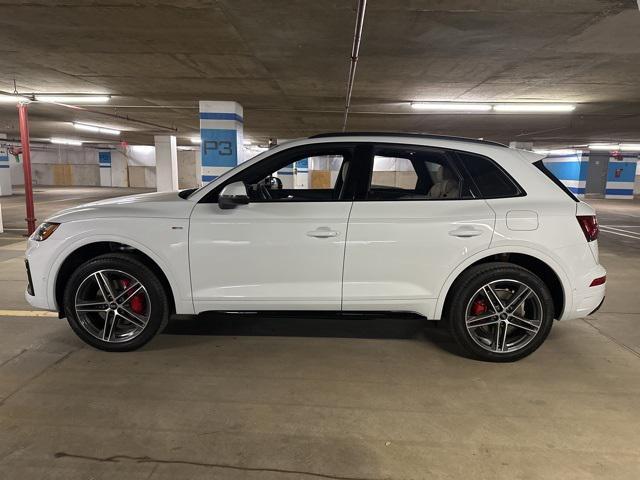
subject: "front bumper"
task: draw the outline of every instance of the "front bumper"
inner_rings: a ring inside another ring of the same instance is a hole
[[[25,266],[27,270],[27,286],[25,290],[25,298],[28,303],[35,308],[56,311],[55,301],[52,301],[50,293],[50,286],[48,281],[50,253],[44,250],[41,243],[29,239],[27,243],[27,249],[25,253]]]

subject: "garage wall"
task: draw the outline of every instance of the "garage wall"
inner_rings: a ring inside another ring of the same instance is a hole
[[[156,188],[156,170],[155,147],[143,145],[141,146],[130,146],[119,153],[126,159],[128,170],[128,176],[129,186],[139,188]]]
[[[97,150],[79,147],[59,146],[32,146],[31,154],[33,184],[38,185],[50,185],[99,186],[99,167],[97,157]],[[21,155],[18,161],[14,156],[10,156],[10,164],[12,185],[24,185],[23,167]]]

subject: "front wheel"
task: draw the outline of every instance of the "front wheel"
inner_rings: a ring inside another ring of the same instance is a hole
[[[546,285],[533,273],[521,267],[508,263],[496,262],[478,265],[469,269],[456,281],[448,314],[448,319],[451,332],[458,344],[475,358],[488,361],[501,362],[515,361],[532,353],[541,345],[548,335],[553,324],[554,310],[552,297]]]
[[[169,311],[167,297],[164,289],[154,272],[132,255],[122,254],[105,254],[83,264],[73,273],[66,286],[64,294],[64,307],[69,324],[77,335],[87,343],[97,348],[108,351],[127,351],[139,348],[152,339],[166,324]]]

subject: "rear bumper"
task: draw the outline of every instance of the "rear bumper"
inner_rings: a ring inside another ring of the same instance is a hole
[[[606,283],[598,286],[589,286],[593,280],[606,275],[606,271],[602,266],[598,264],[585,275],[579,279],[578,287],[573,291],[573,307],[570,311],[566,311],[562,317],[563,320],[568,319],[582,318],[596,312],[603,303],[606,291]]]
[[[600,309],[604,302],[605,298],[604,296],[602,300],[600,303],[594,310],[589,313],[589,315],[593,315],[594,314]]]

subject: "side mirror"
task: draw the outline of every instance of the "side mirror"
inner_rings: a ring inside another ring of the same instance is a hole
[[[247,205],[250,201],[245,184],[242,182],[235,182],[225,186],[220,193],[218,197],[218,204],[221,209],[232,209],[239,205]]]

